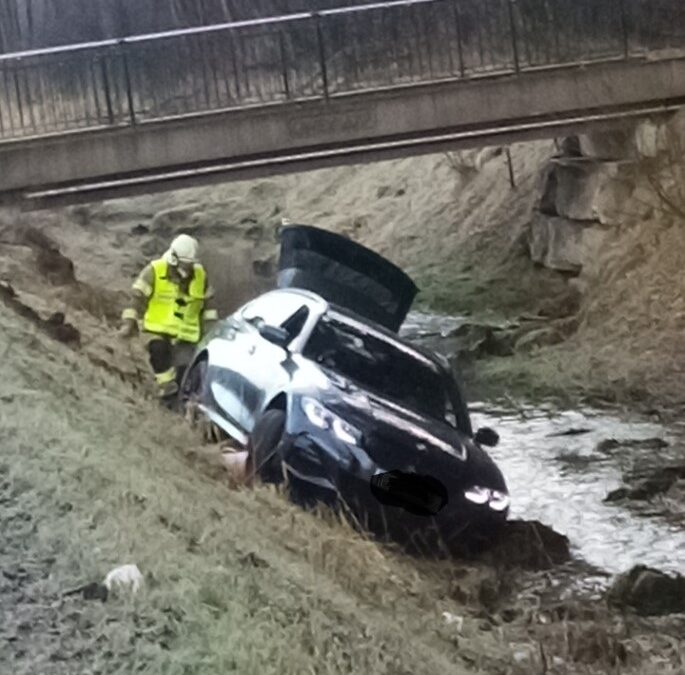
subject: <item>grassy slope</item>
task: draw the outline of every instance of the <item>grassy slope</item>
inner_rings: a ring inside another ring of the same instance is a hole
[[[211,462],[197,461],[203,451],[182,424],[153,408],[137,410],[129,388],[101,373],[71,351],[51,343],[9,314],[0,338],[4,377],[0,380],[0,495],[5,525],[0,565],[8,574],[0,579],[1,626],[0,662],[13,663],[13,673],[141,672],[158,673],[338,673],[461,673],[466,663],[502,664],[503,645],[488,634],[475,632],[456,649],[452,641],[439,635],[441,610],[460,611],[433,586],[446,580],[445,571],[420,579],[410,561],[403,562],[342,528],[290,507],[271,491],[231,492],[210,473]],[[118,598],[103,605],[78,598],[59,599],[60,592],[103,577],[111,567],[134,561],[147,576],[146,590],[134,599]]]

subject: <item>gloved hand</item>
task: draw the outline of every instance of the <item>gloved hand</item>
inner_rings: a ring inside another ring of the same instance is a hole
[[[132,337],[137,334],[138,330],[137,322],[132,319],[125,319],[121,327],[118,332],[118,336],[121,338],[128,338]]]

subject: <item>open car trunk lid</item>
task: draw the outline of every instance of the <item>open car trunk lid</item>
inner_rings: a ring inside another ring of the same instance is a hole
[[[383,257],[358,243],[340,235],[311,226],[299,225],[290,225],[282,229],[278,279],[278,288],[300,288],[314,292],[330,302],[397,332],[405,318],[418,290],[411,278],[399,268]]]

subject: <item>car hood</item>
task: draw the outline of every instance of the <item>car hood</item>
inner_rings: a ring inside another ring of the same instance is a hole
[[[335,374],[328,374],[331,385],[322,396],[321,402],[350,423],[358,427],[370,444],[394,445],[405,449],[411,447],[417,452],[440,451],[460,460],[466,460],[468,456],[468,449],[472,442],[467,436],[446,423],[411,409],[389,398],[362,389],[350,381]]]

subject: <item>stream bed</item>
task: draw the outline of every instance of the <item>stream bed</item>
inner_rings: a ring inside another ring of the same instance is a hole
[[[622,486],[624,472],[638,463],[655,466],[677,461],[685,436],[681,428],[671,428],[645,420],[641,417],[592,409],[564,410],[545,403],[519,402],[505,404],[486,402],[469,402],[474,428],[490,426],[500,434],[500,444],[488,451],[500,467],[508,484],[512,500],[510,517],[541,521],[569,538],[574,553],[588,563],[610,573],[623,571],[637,564],[649,565],[665,571],[685,572],[685,528],[658,515],[639,514],[623,502],[608,503],[604,501],[610,492]],[[405,336],[438,351],[442,340],[464,321],[459,318],[411,313],[401,331]]]

